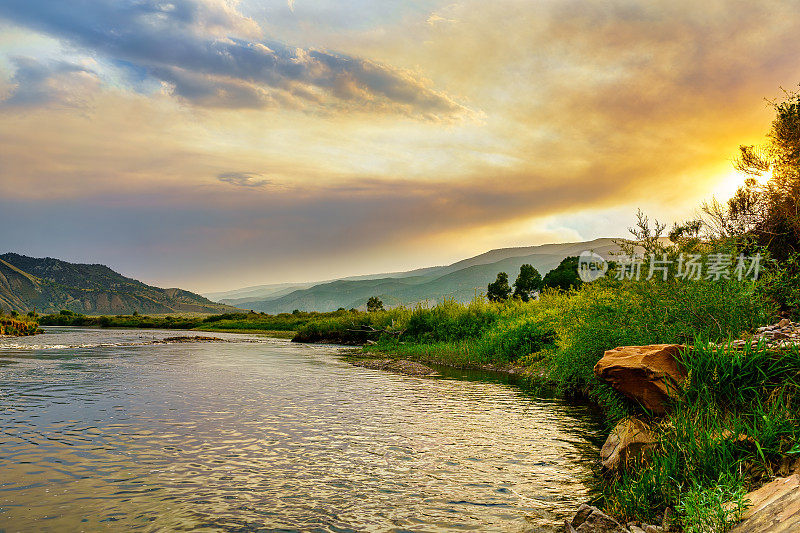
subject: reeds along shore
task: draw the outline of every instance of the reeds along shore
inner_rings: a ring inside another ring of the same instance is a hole
[[[39,331],[38,323],[33,319],[29,320],[9,317],[4,316],[0,316],[0,335],[7,336],[20,336],[33,335]]]

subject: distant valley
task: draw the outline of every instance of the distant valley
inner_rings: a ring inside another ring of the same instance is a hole
[[[602,238],[584,242],[497,249],[448,265],[417,269],[409,271],[357,276],[321,282],[271,284],[201,295],[177,288],[158,288],[122,275],[106,266],[98,264],[77,264],[51,258],[34,258],[12,253],[0,254],[0,308],[6,311],[52,313],[65,309],[89,315],[195,313],[213,313],[236,312],[244,309],[273,314],[297,310],[308,311],[331,311],[341,308],[364,308],[369,297],[378,295],[387,307],[425,303],[433,304],[448,299],[467,302],[486,291],[487,284],[495,279],[498,272],[505,271],[513,282],[522,264],[531,264],[543,275],[557,266],[565,258],[589,249],[603,256],[619,252],[615,239]]]
[[[496,249],[449,265],[425,268],[411,271],[353,277],[316,283],[280,284],[251,287],[230,291],[204,294],[210,299],[234,306],[272,314],[298,309],[305,311],[331,311],[341,308],[363,308],[369,296],[379,296],[386,306],[410,305],[422,302],[435,303],[448,298],[467,303],[477,294],[485,292],[487,284],[495,279],[498,272],[505,271],[513,282],[522,264],[531,264],[543,275],[557,266],[565,257],[578,255],[588,249],[605,257],[620,250],[617,239],[601,238],[592,241],[513,248]]]

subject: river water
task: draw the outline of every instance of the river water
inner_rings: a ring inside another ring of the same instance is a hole
[[[556,531],[578,504],[590,498],[591,468],[597,456],[598,422],[588,410],[558,400],[533,397],[514,385],[446,374],[432,378],[404,376],[348,366],[335,347],[296,345],[283,340],[243,335],[215,334],[227,343],[153,343],[163,338],[197,332],[46,328],[46,334],[23,338],[0,338],[0,531],[121,531],[125,530],[282,531]]]

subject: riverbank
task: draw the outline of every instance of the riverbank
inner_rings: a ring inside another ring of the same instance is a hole
[[[140,315],[84,315],[65,310],[56,314],[46,315],[39,318],[40,324],[44,326],[63,326],[111,328],[160,329],[191,330],[196,331],[233,333],[260,334],[283,338],[293,338],[298,330],[310,322],[334,316],[340,316],[349,311],[339,311],[330,313],[300,312],[271,315],[260,313],[231,313],[211,315],[160,315],[156,316]]]
[[[633,417],[648,427],[650,453],[637,467],[600,476],[603,495],[597,504],[622,524],[663,524],[666,512],[671,526],[689,531],[726,531],[738,516],[720,508],[781,473],[797,451],[800,395],[795,376],[800,372],[800,360],[796,347],[768,344],[763,327],[777,315],[769,300],[757,294],[755,285],[733,281],[676,284],[649,282],[623,283],[607,280],[567,292],[547,292],[534,302],[510,301],[498,304],[477,301],[467,305],[448,302],[429,308],[401,309],[336,317],[310,323],[300,329],[294,341],[360,344],[361,357],[463,368],[489,369],[523,376],[529,383],[552,387],[562,395],[581,398],[600,407],[606,419],[609,436],[620,422]],[[691,345],[695,349],[676,351],[676,358],[688,371],[687,379],[665,413],[655,413],[596,374],[594,368],[607,351],[619,346],[639,346],[652,344]],[[772,329],[771,338],[780,339],[785,333]]]
[[[34,335],[40,331],[38,322],[33,319],[30,319],[26,317],[14,317],[0,316],[0,337],[10,337]]]

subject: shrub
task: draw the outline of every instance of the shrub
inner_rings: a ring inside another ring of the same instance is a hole
[[[399,321],[398,328],[405,330],[402,336],[403,340],[420,343],[439,342],[450,342],[478,338],[493,326],[500,317],[500,309],[496,306],[476,299],[466,306],[453,300],[447,300],[430,308],[425,306],[419,305],[412,310],[403,312],[397,317]]]
[[[475,351],[480,354],[486,360],[514,361],[555,347],[556,333],[553,322],[553,317],[544,312],[540,312],[502,320],[476,343]]]
[[[764,297],[771,301],[783,311],[791,314],[795,319],[800,318],[800,253],[790,253],[785,261],[772,263],[766,272],[761,285]]]

